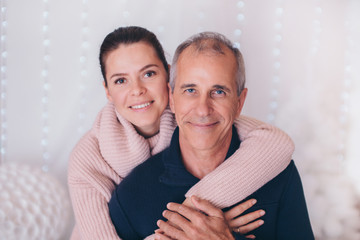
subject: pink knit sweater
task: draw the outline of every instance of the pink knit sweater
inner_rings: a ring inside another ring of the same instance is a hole
[[[150,139],[146,139],[139,135],[131,124],[116,112],[113,104],[108,103],[98,115],[93,127],[79,142],[75,147],[70,157],[68,172],[68,184],[76,221],[76,225],[71,239],[101,240],[110,239],[119,239],[110,219],[107,204],[115,187],[134,167],[143,162],[151,156],[163,150],[169,145],[171,137],[176,125],[173,115],[167,108],[160,120],[160,132]],[[241,146],[231,157],[189,190],[186,196],[194,195],[209,200],[217,206],[222,208],[233,205],[251,194],[277,175],[289,164],[294,148],[292,140],[282,131],[272,126],[251,118],[241,116],[235,124],[241,140]]]

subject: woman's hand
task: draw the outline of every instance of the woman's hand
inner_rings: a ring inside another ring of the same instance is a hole
[[[228,226],[235,232],[240,233],[244,235],[249,232],[257,228],[265,222],[261,219],[255,220],[261,217],[265,214],[265,210],[258,210],[247,214],[242,216],[239,216],[243,213],[257,202],[255,199],[251,199],[237,205],[224,213],[227,221]],[[190,198],[186,198],[183,204],[190,207],[195,208]],[[253,238],[256,236],[251,235],[247,235],[248,238]]]
[[[232,233],[232,229],[228,226],[222,210],[215,207],[208,201],[194,197],[191,197],[192,202],[196,209],[183,205],[185,204],[169,203],[167,206],[168,210],[163,211],[163,216],[168,220],[167,222],[160,220],[157,223],[160,229],[155,231],[155,239],[164,240],[176,239],[183,240],[200,240],[204,239],[211,240],[229,240],[234,239]]]
[[[265,210],[258,210],[247,214],[242,216],[239,216],[256,203],[256,199],[251,199],[239,204],[226,212],[225,213],[225,220],[226,218],[228,224],[233,231],[244,235],[249,232],[257,228],[262,225],[264,221],[260,219],[257,218],[259,218],[265,214]],[[245,237],[254,239],[256,237],[253,235],[248,235]]]
[[[260,226],[265,222],[262,220],[255,220],[257,219],[265,214],[264,210],[258,210],[239,217],[244,212],[256,203],[256,199],[251,199],[232,208],[224,213],[220,210],[211,205],[208,201],[193,197],[191,202],[191,200],[182,204],[176,204],[172,203],[168,205],[170,211],[164,211],[164,217],[168,219],[168,222],[159,221],[158,223],[159,229],[155,231],[156,233],[156,239],[194,239],[195,236],[200,237],[203,233],[210,234],[204,239],[210,239],[215,236],[215,239],[221,239],[225,236],[218,236],[219,232],[223,234],[227,227],[233,231],[244,235]],[[254,234],[245,236],[251,239],[255,238]],[[212,216],[219,215],[215,220]],[[220,221],[223,217],[224,222]]]

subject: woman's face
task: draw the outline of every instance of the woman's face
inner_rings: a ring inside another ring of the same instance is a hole
[[[159,130],[160,117],[168,103],[167,73],[161,61],[158,57],[153,47],[144,42],[139,42],[126,45],[120,44],[118,48],[107,54],[104,62],[106,71],[106,77],[108,85],[105,89],[108,100],[114,103],[117,111],[126,119],[131,122],[140,134],[146,137],[156,134]]]

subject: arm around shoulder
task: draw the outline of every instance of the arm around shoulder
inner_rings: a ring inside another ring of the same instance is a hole
[[[107,203],[114,188],[115,183],[120,181],[119,177],[106,163],[102,158],[98,150],[96,139],[91,136],[91,133],[87,133],[76,146],[71,154],[68,170],[68,184],[73,208],[75,215],[77,234],[73,234],[71,240],[80,239],[120,239],[117,235],[110,218]]]
[[[291,160],[294,149],[294,144],[290,137],[283,131],[271,125],[248,117],[242,116],[234,123],[242,142],[239,149],[228,159],[189,190],[186,196],[196,195],[201,198],[208,200],[218,207],[222,208],[230,206],[242,200],[261,187],[284,170]]]

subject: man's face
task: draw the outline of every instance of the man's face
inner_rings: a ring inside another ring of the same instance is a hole
[[[246,96],[246,89],[242,92],[241,96],[237,96],[237,89],[235,77],[237,68],[235,58],[229,49],[224,48],[225,55],[216,55],[212,53],[194,53],[190,45],[180,56],[177,66],[177,70],[176,81],[173,93],[170,94],[170,106],[175,115],[177,123],[179,127],[179,137],[180,143],[184,143],[191,148],[199,150],[206,150],[222,148],[226,142],[231,140],[232,134],[232,125],[235,118],[239,116]]]

